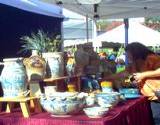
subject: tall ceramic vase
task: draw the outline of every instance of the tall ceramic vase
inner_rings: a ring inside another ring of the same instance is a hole
[[[64,58],[64,53],[62,52],[53,52],[48,53],[44,53],[42,54],[46,61],[48,66],[47,71],[48,77],[55,78],[64,76],[64,60],[63,56]]]
[[[26,78],[27,78],[26,76],[26,72],[22,62],[22,58],[6,58],[8,59],[3,59],[3,63],[0,63],[4,65],[4,67],[1,74],[0,79],[3,91],[3,96],[6,97],[14,97],[21,96],[25,93],[27,89]]]

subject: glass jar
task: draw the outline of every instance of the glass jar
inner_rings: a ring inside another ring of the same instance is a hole
[[[70,83],[67,85],[67,87],[69,92],[76,92],[76,86],[74,84]]]

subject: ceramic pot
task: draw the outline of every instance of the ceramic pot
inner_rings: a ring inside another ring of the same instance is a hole
[[[28,79],[28,81],[35,80],[40,80],[44,78],[45,76],[46,67],[46,63],[44,59],[39,56],[37,52],[36,54],[35,51],[33,51],[31,56],[29,58],[25,58],[23,61],[24,64],[26,68]]]
[[[55,78],[64,76],[64,60],[63,56],[64,58],[64,53],[62,52],[53,52],[55,53],[49,52],[51,53],[44,53],[42,54],[46,61],[48,66],[47,71],[47,76],[50,77]]]
[[[3,95],[5,97],[15,97],[23,95],[27,91],[26,78],[27,78],[25,69],[22,62],[22,58],[9,58],[7,59],[3,59],[4,68],[3,69],[0,77],[1,85],[2,83]]]

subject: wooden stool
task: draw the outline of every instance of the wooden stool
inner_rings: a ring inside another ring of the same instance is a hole
[[[28,104],[29,101],[33,101],[34,106],[35,107],[33,108],[38,110],[38,112],[42,112],[42,109],[40,105],[39,100],[37,97],[18,97],[12,98],[4,97],[0,97],[0,110],[1,112],[2,104],[3,102],[7,102],[7,105],[6,112],[9,113],[11,112],[14,106],[15,101],[16,102],[20,103],[21,110],[23,114],[23,116],[27,118],[30,117],[30,112]]]

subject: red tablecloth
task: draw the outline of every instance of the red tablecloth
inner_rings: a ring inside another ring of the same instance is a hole
[[[0,125],[45,125],[153,125],[152,123],[152,119],[150,105],[149,101],[144,97],[139,97],[141,98],[126,101],[122,103],[110,110],[106,116],[102,118],[98,118],[94,119],[93,118],[89,118],[84,114],[77,115],[70,117],[54,117],[47,113],[46,112],[42,113],[32,113],[32,116],[29,118],[23,118],[21,112],[15,111],[12,113],[6,114],[8,113],[0,113]]]

